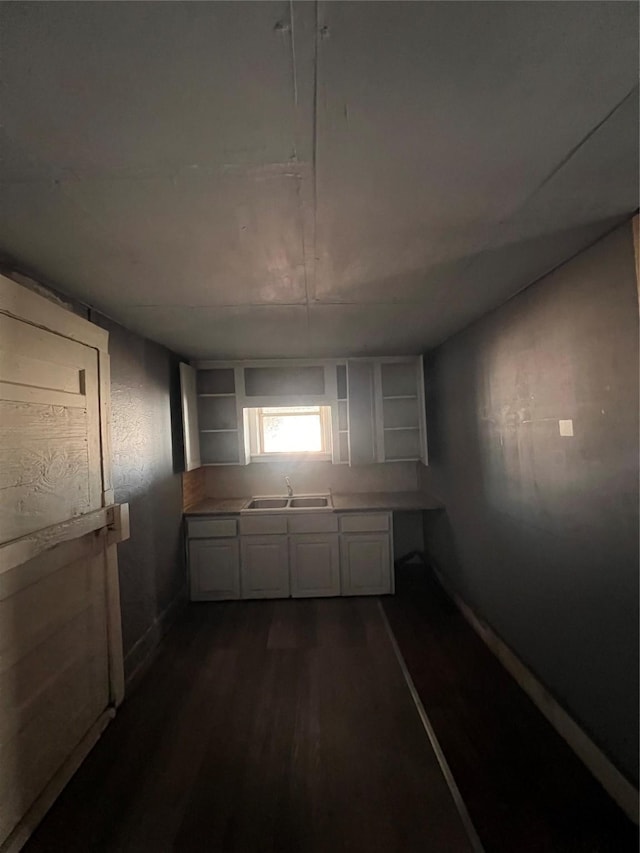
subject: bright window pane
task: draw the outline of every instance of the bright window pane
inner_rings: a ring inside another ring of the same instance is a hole
[[[322,450],[322,438],[321,421],[319,413],[281,416],[268,414],[269,409],[265,408],[263,412],[263,451],[267,453],[280,452],[310,452]],[[317,411],[317,407],[306,407],[307,411]],[[305,411],[305,407],[296,407],[296,411]]]
[[[320,406],[291,406],[289,407],[264,407],[261,411],[265,414],[298,413],[320,413]]]

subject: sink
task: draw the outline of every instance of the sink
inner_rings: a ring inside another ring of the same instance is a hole
[[[294,498],[289,501],[289,506],[292,508],[313,508],[328,507],[328,499],[325,497],[311,497],[309,498]]]
[[[272,499],[254,499],[247,505],[246,509],[272,509],[287,508],[288,498],[274,498]]]
[[[242,511],[259,510],[292,510],[315,509],[327,509],[331,510],[333,505],[329,495],[304,495],[296,497],[276,496],[253,497]]]

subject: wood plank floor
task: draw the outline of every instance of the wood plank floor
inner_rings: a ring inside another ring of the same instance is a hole
[[[416,710],[388,638],[377,599],[337,599],[190,605],[184,619],[168,635],[155,662],[25,848],[28,853],[51,851],[272,851],[298,853],[429,851],[444,853],[470,850],[470,844]]]
[[[398,644],[478,834],[486,850],[495,853],[605,853],[638,853],[638,829],[617,807],[462,617],[432,574],[424,567],[406,566],[396,572],[396,597],[385,597],[383,605]]]

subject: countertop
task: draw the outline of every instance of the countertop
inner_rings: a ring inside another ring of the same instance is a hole
[[[332,493],[334,511],[356,511],[377,509],[378,510],[403,511],[438,510],[444,508],[443,503],[429,493],[418,491],[398,492],[344,493]],[[239,514],[250,499],[250,496],[234,498],[207,498],[195,504],[183,512],[188,516],[225,514]],[[289,513],[297,510],[288,510]]]
[[[379,492],[346,494],[334,493],[332,497],[335,511],[356,511],[366,509],[380,509],[400,511],[414,511],[440,509],[444,508],[443,503],[429,493],[418,491],[408,492]]]

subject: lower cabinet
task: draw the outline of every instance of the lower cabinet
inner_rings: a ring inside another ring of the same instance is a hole
[[[240,519],[199,517],[187,519],[190,595],[192,601],[211,601],[215,600],[320,597],[344,595],[381,595],[393,592],[392,537],[391,512],[376,512],[249,516]]]
[[[339,539],[337,534],[298,534],[290,537],[289,544],[291,590],[292,597],[340,596],[340,566]]]
[[[189,545],[190,598],[195,601],[235,599],[240,598],[240,559],[238,538],[227,539],[190,539]]]
[[[290,596],[287,535],[266,535],[264,536],[241,536],[241,580],[242,598],[247,599],[270,598],[281,598]]]
[[[387,594],[392,591],[392,574],[390,538],[388,533],[342,533],[340,540],[342,579],[342,595],[372,595]]]

